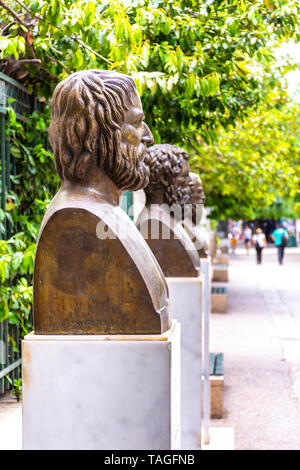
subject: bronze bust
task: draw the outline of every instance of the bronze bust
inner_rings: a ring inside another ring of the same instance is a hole
[[[191,197],[189,156],[185,150],[175,145],[159,144],[148,148],[146,152],[146,163],[150,169],[149,184],[145,187],[146,201],[146,206],[137,220],[137,225],[157,259],[166,277],[195,277],[199,276],[200,264],[199,257],[196,250],[187,233],[181,225],[184,206],[190,202]]]
[[[185,212],[183,220],[183,226],[189,235],[197,250],[198,254],[200,258],[208,258],[208,242],[205,235],[204,231],[199,226],[202,216],[204,204],[206,198],[204,193],[203,188],[202,182],[198,174],[190,172],[190,183],[189,204],[186,206],[188,210]]]
[[[57,85],[53,95],[49,137],[54,156],[56,169],[63,184],[48,207],[41,226],[36,253],[34,272],[34,329],[36,334],[159,334],[170,328],[170,311],[167,285],[160,267],[135,225],[119,206],[119,199],[123,191],[141,189],[148,183],[149,173],[144,161],[146,146],[153,143],[152,134],[145,123],[140,98],[134,83],[130,77],[116,72],[100,70],[88,70],[74,73]]]

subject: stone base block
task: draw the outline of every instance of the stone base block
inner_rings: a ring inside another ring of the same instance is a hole
[[[218,376],[220,375],[216,376],[211,376],[210,379],[211,402],[211,418],[214,419],[219,419],[223,418],[223,390],[224,376]]]
[[[213,274],[212,281],[215,282],[228,282],[228,266],[224,265],[213,265]]]
[[[23,449],[46,450],[66,449],[75,450],[115,450],[142,449],[147,450],[180,449],[180,325],[173,320],[172,328],[161,335],[92,336],[42,335],[28,334],[23,342]]]
[[[203,281],[202,276],[195,278],[166,278],[168,285],[173,318],[179,321],[181,326],[181,449],[185,450],[192,449],[196,450],[200,448],[201,414],[201,384],[202,356],[201,352],[202,346],[202,333]]]
[[[227,309],[227,294],[211,294],[211,313],[226,313]]]
[[[223,254],[222,255],[218,255],[214,258],[213,263],[214,264],[218,264],[229,265],[229,255]]]

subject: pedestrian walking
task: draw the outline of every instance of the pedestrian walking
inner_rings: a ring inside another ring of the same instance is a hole
[[[261,228],[258,228],[257,227],[256,232],[252,239],[254,245],[256,250],[256,254],[257,264],[261,264],[262,262],[262,252],[264,247],[267,247],[266,237]]]
[[[251,228],[247,225],[246,224],[244,231],[244,240],[247,254],[249,254],[249,252],[251,245],[252,236],[252,232]]]
[[[235,224],[232,229],[228,236],[228,237],[230,240],[230,242],[232,254],[235,254],[235,250],[237,245],[237,242],[239,238],[239,235],[240,233],[238,224]]]
[[[278,260],[280,265],[284,264],[283,263],[284,254],[284,250],[287,244],[288,240],[288,234],[287,230],[282,226],[284,225],[279,225],[277,229],[274,230],[272,234],[272,238],[274,241],[278,254]]]
[[[232,232],[229,232],[228,237],[230,241],[231,253],[234,254],[235,252],[237,242],[236,238]]]

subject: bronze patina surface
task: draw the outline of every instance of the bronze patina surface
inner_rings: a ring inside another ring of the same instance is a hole
[[[169,218],[165,211],[161,207],[155,208],[151,207],[144,210],[137,221],[138,227],[144,237],[157,260],[163,272],[166,277],[198,277],[200,268],[200,263],[198,254],[189,236],[182,226],[173,217]]]
[[[146,146],[154,141],[152,135],[145,123],[140,99],[131,77],[114,72],[98,70],[76,72],[56,87],[53,97],[49,136],[54,155],[56,168],[62,182],[61,188],[49,205],[41,226],[37,248],[34,271],[34,331],[38,334],[159,334],[170,328],[171,322],[167,283],[160,268],[151,251],[132,221],[119,206],[119,198],[123,191],[143,188],[148,183],[149,173],[144,161]]]
[[[208,257],[208,242],[206,238],[203,230],[199,228],[199,224],[201,220],[205,199],[202,182],[198,174],[190,172],[190,187],[191,189],[189,203],[191,206],[191,211],[187,211],[186,215],[183,222],[183,227],[187,232],[191,240],[194,244],[197,250],[200,259]]]
[[[207,258],[209,255],[208,251],[209,249],[208,242],[205,235],[202,230],[198,227],[194,225],[189,221],[183,224],[184,229],[187,233],[190,238],[190,239],[196,248],[199,258]]]
[[[190,172],[189,177],[190,175],[190,186],[191,190],[190,197],[190,202],[192,206],[192,221],[194,225],[198,225],[201,220],[204,203],[206,198],[204,193],[203,188],[202,182],[198,174]],[[200,214],[198,214],[197,211],[200,207]]]
[[[191,190],[189,173],[190,169],[188,160],[190,156],[182,149],[174,145],[160,144],[148,148],[146,154],[146,163],[150,170],[149,183],[145,189],[146,199],[146,206],[137,220],[137,225],[159,263],[166,277],[198,277],[200,268],[200,260],[196,249],[187,233],[181,225],[184,205],[190,201]]]

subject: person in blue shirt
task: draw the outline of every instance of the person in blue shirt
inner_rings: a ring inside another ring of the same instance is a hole
[[[287,245],[288,237],[288,233],[286,229],[281,225],[279,225],[278,228],[273,231],[272,236],[273,239],[278,252],[278,258],[279,264],[283,264],[284,250],[285,246]]]

